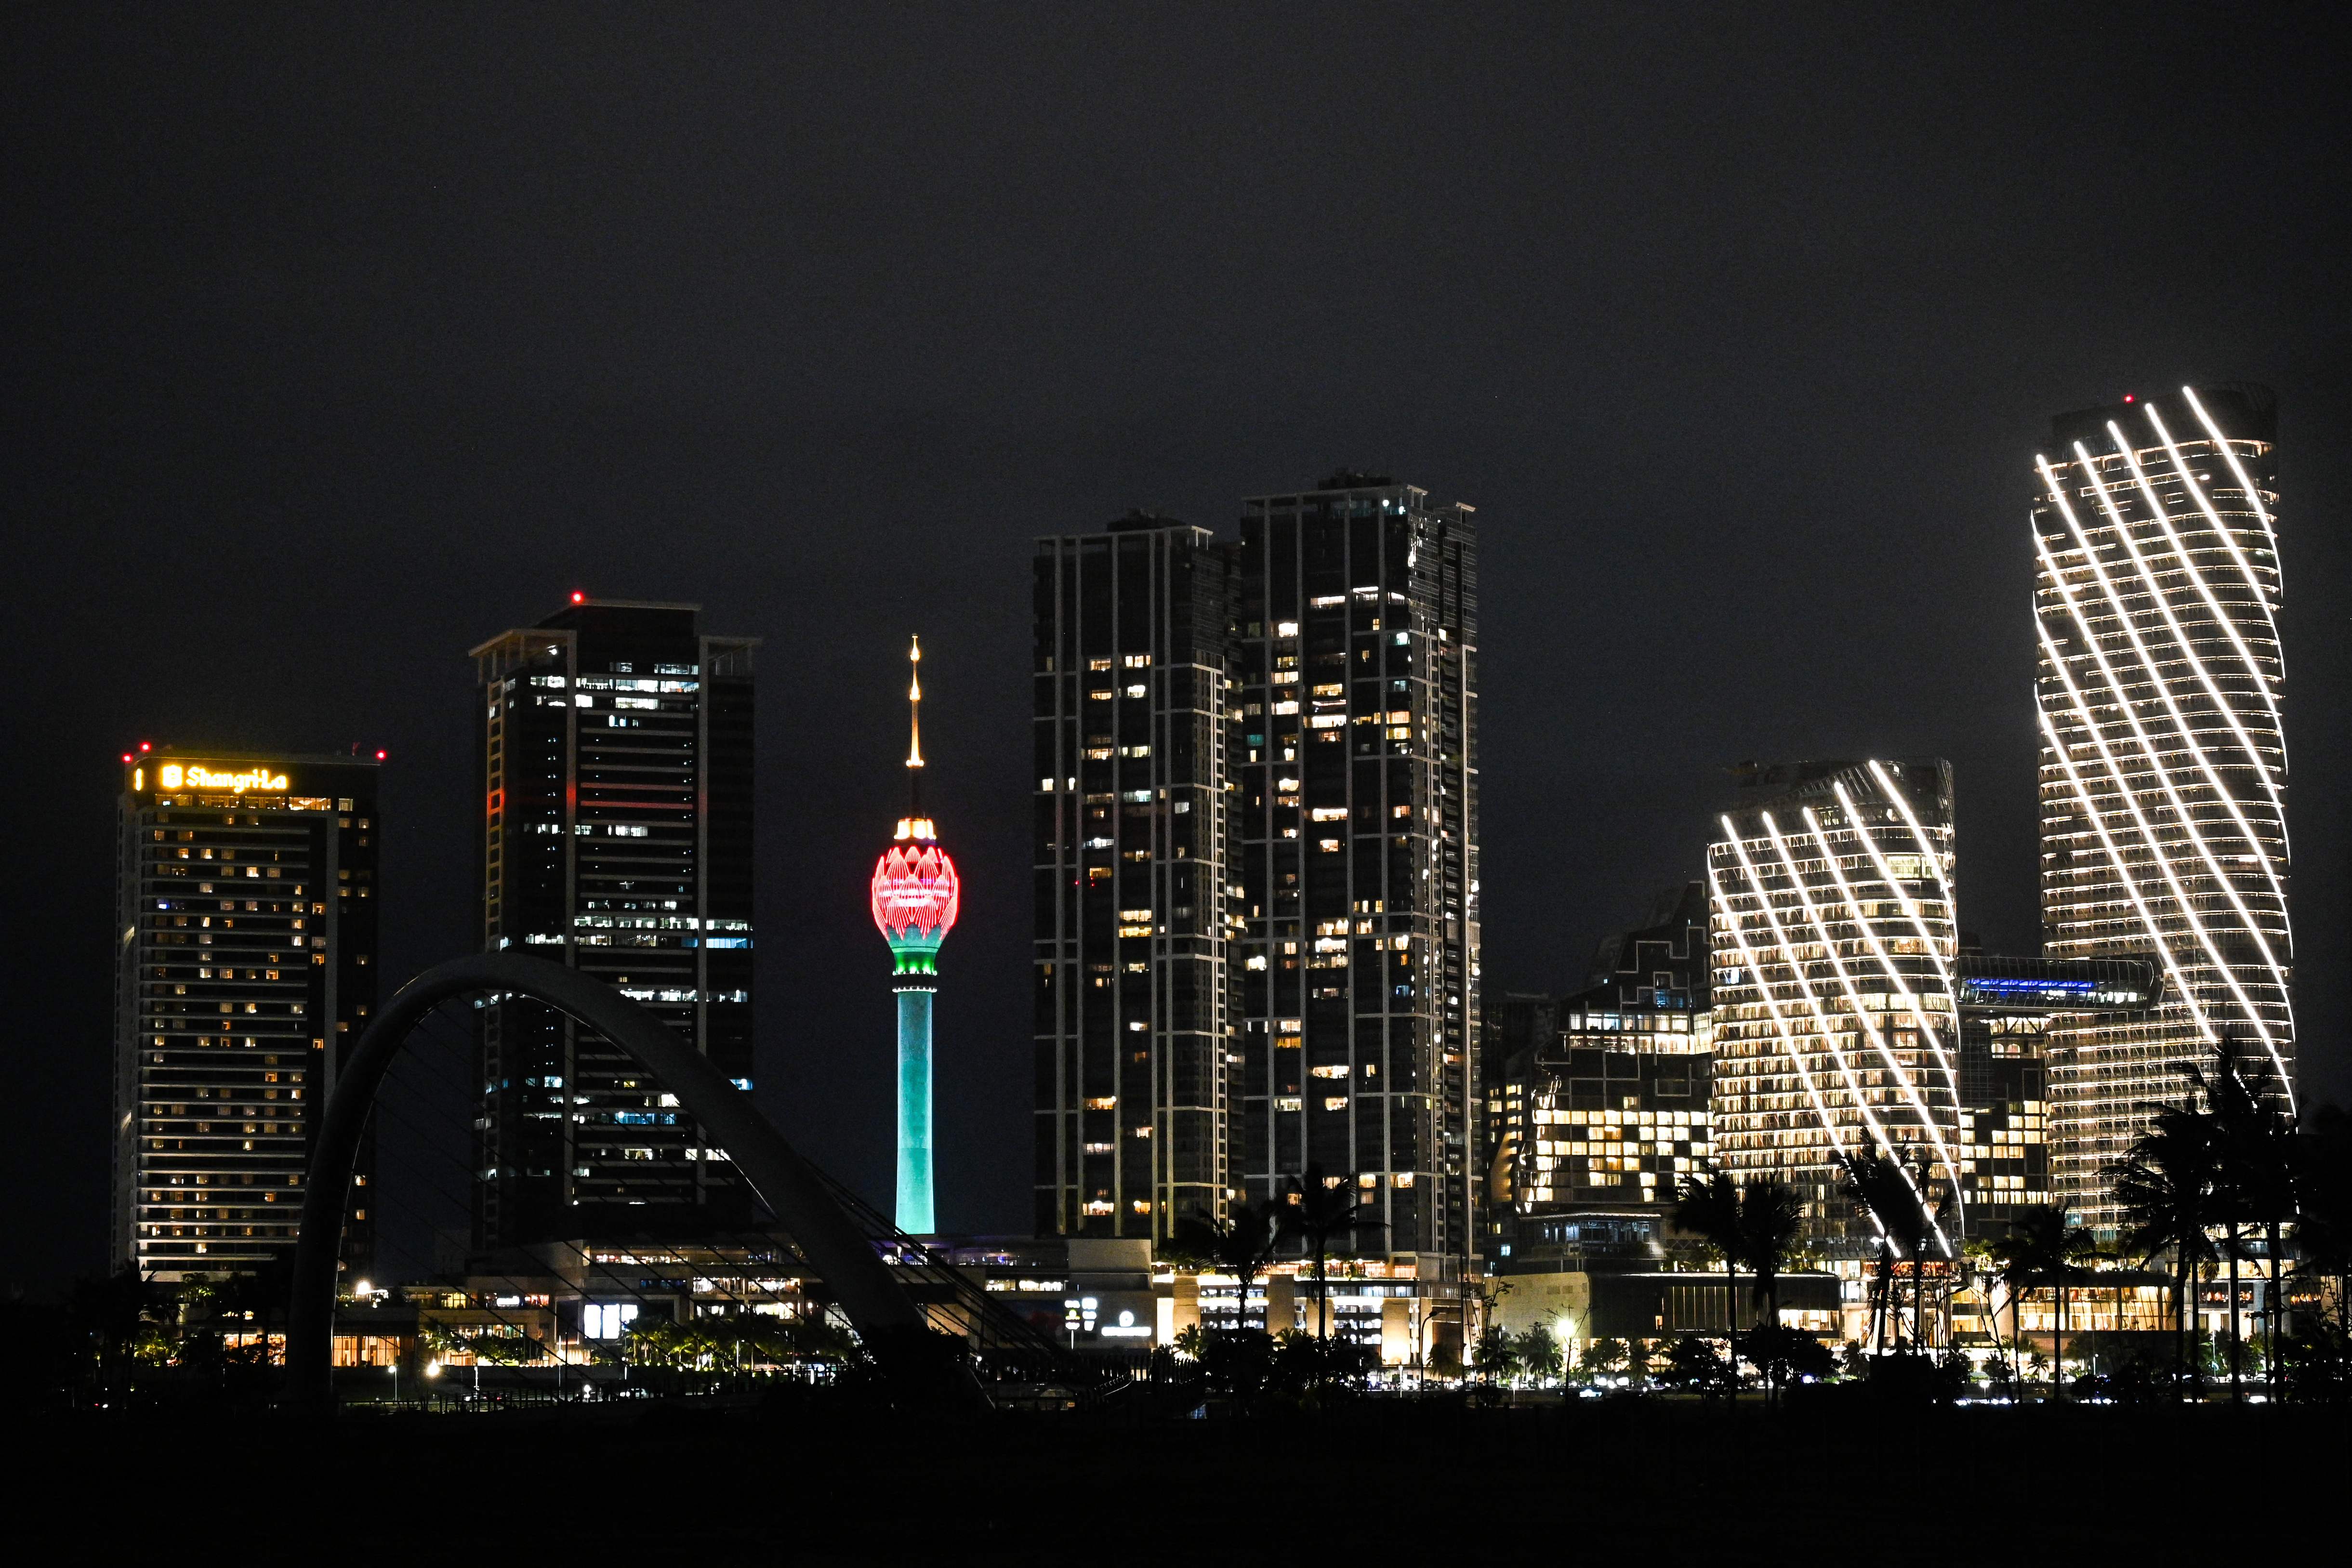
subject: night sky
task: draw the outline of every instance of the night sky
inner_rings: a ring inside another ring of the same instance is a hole
[[[1152,506],[1232,534],[1239,500],[1353,465],[1479,508],[1486,971],[1492,988],[1566,988],[1598,939],[1693,874],[1727,766],[1744,758],[1940,753],[1957,764],[1962,925],[2011,952],[2035,945],[2031,461],[2053,413],[2186,382],[2251,378],[2278,389],[2305,1091],[2347,1099],[2345,500],[2351,480],[2344,58],[2285,8],[1787,9],[1318,6],[1244,7],[13,8],[0,26],[9,680],[0,1279],[47,1283],[102,1265],[110,1065],[113,790],[126,744],[387,750],[384,974],[395,978],[473,945],[471,644],[552,612],[569,592],[703,603],[709,632],[760,635],[760,1098],[791,1138],[875,1199],[888,1186],[892,1002],[864,884],[901,801],[903,640],[925,636],[927,793],[967,880],[940,998],[941,1224],[1021,1228],[1030,1173],[1028,670],[1030,540]]]

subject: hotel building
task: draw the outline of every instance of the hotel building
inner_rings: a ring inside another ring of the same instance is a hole
[[[1466,1268],[1475,1246],[1479,967],[1475,532],[1469,507],[1433,504],[1420,487],[1342,473],[1314,490],[1245,500],[1239,547],[1241,712],[1234,758],[1242,967],[1234,1049],[1241,1082],[1233,1101],[1235,1186],[1255,1201],[1283,1198],[1311,1167],[1355,1185],[1367,1226],[1355,1236],[1360,1250],[1412,1260],[1427,1279]]]
[[[1931,1214],[1950,1197],[1958,1207],[1958,1034],[1954,1001],[1953,795],[1950,766],[1938,758],[1794,763],[1743,769],[1741,804],[1723,817],[1707,861],[1712,912],[1715,1164],[1738,1178],[1778,1177],[1803,1200],[1813,1238],[1834,1257],[1863,1257],[1873,1229],[1843,1194],[1839,1157],[1879,1153],[1902,1161]],[[1956,1225],[1938,1225],[1944,1248],[1957,1245]]]
[[[144,750],[125,756],[119,810],[112,1247],[114,1260],[158,1281],[255,1272],[289,1261],[297,1240],[311,1138],[345,1054],[356,1045],[375,998],[378,863],[377,765],[352,758]],[[372,1253],[367,1151],[363,1150],[342,1248],[346,1267],[365,1270]]]
[[[1037,1235],[1165,1239],[1182,1217],[1223,1218],[1234,1186],[1226,1138],[1233,940],[1230,763],[1234,589],[1231,556],[1205,529],[1138,513],[1100,532],[1041,538],[1034,561],[1034,744],[1035,909],[1035,1221]]]
[[[2187,1070],[2228,1040],[2284,1103],[2292,1105],[2294,1055],[2281,647],[2274,400],[2265,388],[2239,385],[2196,389],[2061,415],[2036,465],[2035,542],[2043,954],[2053,958],[2142,959],[2157,966],[2160,1004],[2146,1018],[2068,1017],[2050,1029],[2054,1178],[2060,1198],[2102,1232],[2116,1227],[2104,1176],[2147,1124],[2150,1105],[2183,1097]]]
[[[483,813],[478,847],[485,947],[525,952],[593,976],[650,1009],[747,1090],[752,1076],[752,640],[703,634],[697,606],[594,601],[575,594],[572,604],[531,628],[509,631],[474,648]],[[477,1116],[476,1245],[488,1248],[612,1232],[744,1225],[751,1195],[724,1156],[625,1053],[561,1012],[526,998],[498,997],[476,1010],[482,1095]]]

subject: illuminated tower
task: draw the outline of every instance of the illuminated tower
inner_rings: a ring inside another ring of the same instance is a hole
[[[919,783],[923,763],[919,743],[919,640],[910,643],[910,747],[908,756],[909,812],[898,821],[892,844],[877,862],[871,886],[871,914],[893,950],[898,1025],[898,1149],[895,1223],[900,1231],[921,1236],[935,1230],[932,1125],[932,1055],[936,956],[959,911],[959,879],[950,858],[937,842],[934,823],[920,811]]]
[[[2053,422],[2052,452],[2037,459],[2035,524],[2043,948],[2048,957],[2152,959],[2160,988],[2157,1009],[2145,1018],[2059,1018],[2049,1031],[2058,1196],[2101,1230],[2116,1225],[2104,1175],[2147,1122],[2150,1105],[2182,1094],[2185,1068],[2225,1040],[2291,1103],[2294,1061],[2281,651],[2275,618],[2282,591],[2275,530],[2275,402],[2267,389],[2228,385],[2063,414]]]

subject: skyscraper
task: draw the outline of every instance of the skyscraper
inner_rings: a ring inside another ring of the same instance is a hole
[[[2116,1223],[2103,1174],[2147,1124],[2148,1105],[2184,1094],[2184,1069],[2226,1040],[2291,1104],[2294,1056],[2281,650],[2275,619],[2282,591],[2275,526],[2275,402],[2266,388],[2230,384],[2061,414],[2036,467],[2035,529],[2043,952],[2053,958],[2149,958],[2159,970],[2160,1005],[2147,1019],[2063,1018],[2051,1025],[2055,1180],[2061,1197],[2102,1230]]]
[[[1229,724],[1234,605],[1230,553],[1202,528],[1138,513],[1097,533],[1041,538],[1034,563],[1035,986],[1036,1113],[1035,1223],[1039,1235],[1165,1238],[1182,1216],[1222,1217],[1232,1187],[1226,1140],[1231,920]]]
[[[576,593],[571,605],[531,628],[510,631],[475,648],[484,816],[478,851],[486,947],[521,950],[593,975],[650,1009],[747,1089],[752,1075],[752,640],[703,635],[697,606],[593,601]],[[477,1011],[483,1095],[477,1124],[476,1235],[480,1245],[740,1221],[749,1195],[725,1157],[625,1053],[557,1010],[521,998],[500,998]]]
[[[1941,759],[1795,763],[1745,769],[1741,800],[1707,852],[1713,916],[1716,1166],[1740,1179],[1770,1176],[1790,1185],[1804,1203],[1811,1233],[1834,1258],[1859,1259],[1873,1228],[1842,1195],[1839,1158],[1879,1153],[1904,1163],[1914,1189],[1932,1212],[1948,1195],[1958,1207],[1958,1109],[1952,778]],[[1941,1254],[1957,1248],[1958,1222],[1939,1227]]]
[[[154,1281],[252,1272],[290,1259],[297,1239],[310,1140],[344,1056],[358,1041],[375,999],[378,844],[377,764],[354,758],[144,750],[125,755],[119,806],[115,1113],[112,1255]],[[367,1268],[373,1231],[363,1155],[347,1224],[342,1259],[354,1270]]]
[[[1327,1181],[1354,1183],[1367,1227],[1355,1239],[1361,1249],[1414,1260],[1426,1279],[1462,1265],[1474,1251],[1480,938],[1476,737],[1476,549],[1471,507],[1432,505],[1422,488],[1340,473],[1315,490],[1245,500],[1239,549],[1241,710],[1235,750],[1237,914],[1243,921],[1238,1092],[1231,1098],[1235,1189],[1277,1201],[1315,1166]]]
[[[870,886],[870,913],[893,950],[897,1022],[897,1162],[894,1222],[898,1229],[914,1236],[935,1231],[932,1061],[936,956],[960,910],[960,883],[952,862],[937,841],[936,825],[923,811],[919,792],[923,768],[919,727],[919,641],[910,643],[908,811],[898,823],[892,845],[878,858]]]

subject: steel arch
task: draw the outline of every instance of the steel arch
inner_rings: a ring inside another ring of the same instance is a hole
[[[338,1253],[362,1134],[382,1082],[415,1026],[439,1004],[455,997],[487,992],[518,993],[550,1005],[595,1030],[646,1068],[708,1130],[815,1267],[885,1374],[911,1386],[937,1383],[948,1364],[922,1312],[875,1251],[871,1239],[833,1197],[818,1169],[787,1143],[744,1093],[656,1017],[591,976],[535,957],[503,952],[456,959],[425,970],[402,988],[366,1030],[334,1082],[313,1148],[294,1262],[288,1335],[289,1395],[298,1406],[325,1408],[331,1401],[331,1344]],[[976,1381],[966,1369],[950,1375],[958,1394],[985,1404]]]

